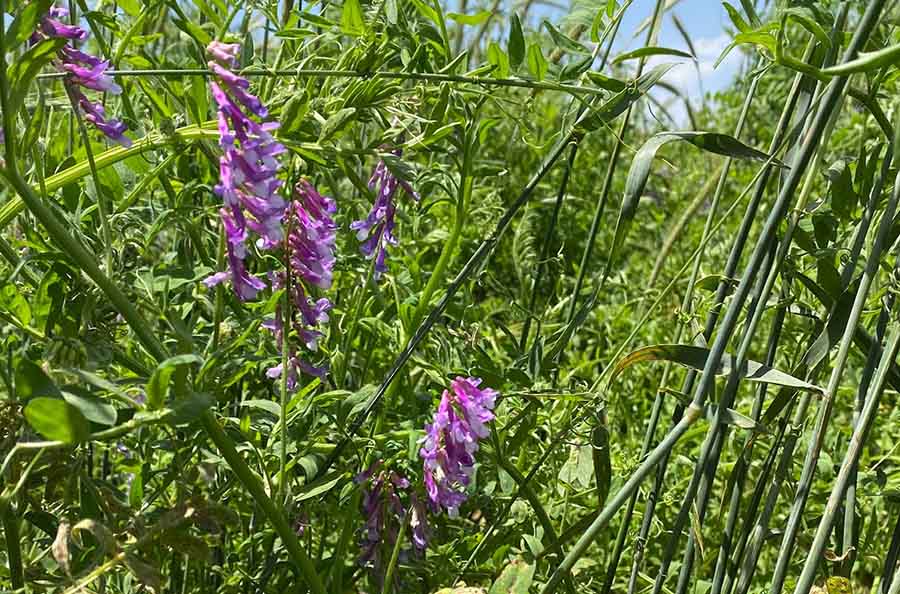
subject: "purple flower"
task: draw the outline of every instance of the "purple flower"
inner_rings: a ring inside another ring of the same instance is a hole
[[[305,179],[300,179],[295,186],[292,200],[284,210],[282,223],[288,233],[284,243],[290,263],[288,272],[291,276],[290,293],[293,313],[291,327],[307,350],[313,352],[317,351],[319,339],[324,335],[318,328],[329,321],[328,313],[333,304],[326,298],[312,299],[309,295],[310,286],[326,289],[330,288],[333,274],[336,226],[332,218],[336,208],[334,200],[319,193],[314,186]],[[299,372],[323,378],[327,373],[327,367],[311,365],[296,350],[292,349],[288,357],[287,384],[289,389],[295,389]],[[274,318],[266,321],[262,326],[274,333],[278,345],[282,345],[283,331],[280,306]],[[285,273],[272,274],[272,283],[275,288],[285,286]],[[284,371],[282,363],[267,370],[267,377],[278,378]]]
[[[131,146],[131,140],[123,134],[128,126],[117,120],[108,120],[102,104],[92,102],[84,95],[81,88],[114,94],[121,94],[121,88],[106,72],[110,63],[75,48],[71,43],[67,43],[58,51],[55,63],[58,70],[68,73],[64,81],[84,115],[85,119],[108,138],[126,147]],[[67,25],[58,20],[69,13],[66,9],[59,7],[52,7],[39,23],[38,29],[31,37],[32,44],[47,38],[59,38],[73,41],[86,39],[88,35],[86,31],[75,25]]]
[[[207,286],[212,287],[230,278],[236,294],[242,300],[251,300],[266,286],[262,281],[248,273],[244,262],[247,252],[245,243],[251,230],[258,236],[257,245],[260,249],[271,249],[281,245],[283,239],[282,222],[286,202],[277,194],[283,182],[276,177],[281,166],[277,157],[287,150],[270,133],[278,127],[277,122],[258,121],[244,112],[243,107],[262,120],[268,115],[258,98],[248,93],[249,82],[215,61],[210,61],[209,66],[216,74],[221,85],[214,81],[210,82],[211,92],[218,106],[218,126],[223,154],[220,158],[220,181],[213,191],[223,199],[224,205],[220,212],[227,240],[226,245],[230,273],[218,272],[204,281]],[[226,44],[214,41],[206,48],[212,57],[230,67],[236,66],[240,45]]]
[[[410,483],[406,478],[394,471],[381,468],[383,461],[377,461],[367,470],[361,473],[353,480],[362,486],[361,510],[366,524],[361,531],[359,561],[363,566],[368,567],[381,586],[383,585],[384,561],[389,558],[397,539],[400,529],[406,520],[406,514],[410,513],[410,520],[412,549],[416,555],[422,555],[427,547],[428,537],[424,509],[410,488]],[[408,555],[410,549],[405,549],[404,554]]]
[[[451,517],[458,517],[458,507],[467,499],[465,488],[469,485],[475,464],[474,455],[479,447],[479,441],[490,434],[485,424],[494,419],[493,411],[497,392],[489,388],[479,389],[481,379],[456,377],[451,383],[451,391],[445,390],[432,422],[425,427],[426,435],[421,441],[420,456],[423,460],[424,481],[431,506],[436,513],[443,506]]]
[[[391,172],[383,159],[377,165],[368,183],[370,190],[378,186],[375,202],[366,219],[355,221],[350,225],[350,229],[356,231],[358,240],[362,242],[360,249],[361,253],[368,258],[375,258],[375,279],[379,278],[381,274],[388,270],[385,262],[387,245],[396,246],[398,242],[394,235],[396,205],[394,199],[398,188],[402,188],[415,201],[419,201],[419,196],[406,181],[400,179]],[[392,152],[395,157],[402,156],[399,148]]]

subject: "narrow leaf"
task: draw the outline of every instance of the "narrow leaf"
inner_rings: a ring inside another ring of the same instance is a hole
[[[690,345],[670,344],[661,344],[640,348],[622,358],[617,364],[613,373],[613,379],[626,368],[639,362],[666,360],[701,371],[705,368],[709,353],[708,349]],[[742,377],[750,381],[777,385],[810,391],[823,392],[822,388],[795,377],[789,374],[752,360],[747,360],[740,372]],[[718,376],[732,373],[734,363],[732,355],[724,354],[715,372]]]
[[[509,40],[508,43],[508,50],[510,65],[513,70],[517,69],[523,61],[525,56],[525,43],[524,36],[519,18],[514,11],[511,16]]]
[[[693,55],[684,51],[671,48],[652,46],[646,46],[635,50],[618,55],[613,61],[614,65],[625,61],[635,59],[661,55],[681,57],[695,59]]]
[[[341,18],[341,29],[345,34],[353,36],[360,36],[364,34],[366,30],[362,9],[359,0],[345,0],[343,6]]]

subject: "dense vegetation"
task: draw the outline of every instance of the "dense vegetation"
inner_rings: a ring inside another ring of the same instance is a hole
[[[896,365],[900,326],[893,304],[900,279],[896,128],[899,54],[896,1],[784,0],[727,4],[733,45],[746,64],[730,88],[701,100],[685,96],[664,78],[674,62],[690,64],[695,49],[673,1],[658,0],[637,33],[620,27],[632,0],[584,0],[551,19],[542,3],[351,0],[335,3],[121,0],[0,2],[0,106],[4,141],[0,169],[0,461],[0,590],[20,592],[360,592],[744,594],[754,592],[900,593],[900,369]],[[664,25],[683,32],[682,49],[659,47]],[[635,33],[643,42],[637,51],[617,51]]]

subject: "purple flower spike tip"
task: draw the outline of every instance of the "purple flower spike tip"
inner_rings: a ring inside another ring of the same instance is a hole
[[[71,92],[75,102],[84,114],[84,119],[111,140],[125,147],[131,146],[131,140],[123,134],[128,127],[121,121],[107,119],[102,104],[92,102],[82,93],[82,88],[116,95],[121,93],[121,88],[106,72],[110,63],[73,47],[72,42],[84,40],[89,35],[86,31],[75,25],[66,25],[57,19],[67,16],[68,11],[61,7],[52,7],[40,21],[37,29],[31,37],[31,43],[38,43],[45,39],[65,39],[70,41],[59,49],[54,64],[59,71],[67,73],[64,83]]]
[[[285,152],[284,146],[277,142],[271,134],[277,123],[258,121],[252,116],[262,119],[268,115],[258,98],[248,93],[249,82],[228,69],[236,67],[240,46],[213,41],[206,49],[215,60],[209,63],[219,82],[210,81],[210,89],[218,107],[218,126],[223,154],[219,159],[220,180],[213,191],[223,199],[224,206],[220,211],[226,236],[226,246],[232,287],[241,301],[253,300],[266,284],[246,271],[245,261],[247,254],[246,242],[251,232],[258,236],[256,244],[260,249],[267,250],[280,246],[284,240],[282,220],[285,209],[285,200],[278,194],[283,182],[277,178],[280,168],[279,156]],[[207,279],[206,286],[212,286],[225,280],[221,272]],[[250,116],[243,109],[250,110]]]
[[[367,186],[373,190],[377,188],[376,199],[366,219],[355,221],[350,225],[350,229],[356,232],[357,238],[361,243],[360,251],[367,259],[375,258],[374,275],[377,280],[383,273],[387,272],[386,257],[388,246],[396,246],[398,243],[394,235],[396,206],[395,197],[398,189],[402,188],[413,200],[418,201],[420,197],[407,182],[395,176],[390,170],[383,159],[376,166]],[[392,154],[398,158],[402,155],[400,149],[395,149]]]

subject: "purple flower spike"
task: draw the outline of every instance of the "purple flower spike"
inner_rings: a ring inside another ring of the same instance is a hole
[[[113,94],[121,94],[121,87],[106,73],[109,63],[75,48],[71,43],[67,43],[58,52],[54,64],[59,71],[67,73],[65,84],[72,94],[78,106],[84,114],[85,120],[111,140],[126,147],[131,146],[131,140],[123,135],[128,127],[119,120],[107,120],[102,104],[90,102],[81,90],[83,88]],[[88,35],[86,31],[75,25],[66,25],[57,19],[67,16],[68,11],[60,7],[52,7],[39,23],[38,29],[31,37],[32,43],[37,43],[44,39],[55,38],[73,41],[86,39]]]
[[[405,517],[409,512],[412,536],[413,552],[420,557],[427,548],[428,533],[424,510],[414,493],[410,491],[410,483],[406,478],[392,470],[382,469],[383,461],[377,461],[367,470],[359,474],[355,479],[356,483],[362,485],[361,510],[366,523],[360,532],[360,564],[370,569],[379,587],[383,587],[384,573],[384,560],[389,559]],[[400,591],[399,584],[395,584],[395,590]],[[403,552],[406,556],[409,550]]]
[[[458,517],[458,507],[468,499],[464,489],[469,485],[474,469],[475,460],[474,455],[479,447],[479,441],[490,434],[485,424],[494,419],[493,411],[497,392],[489,388],[479,389],[481,379],[456,377],[451,383],[451,391],[445,390],[431,424],[426,424],[426,434],[421,443],[420,456],[423,460],[424,481],[432,509],[436,512],[443,506],[450,517]]]
[[[231,281],[238,298],[244,301],[253,299],[266,286],[261,280],[248,274],[244,262],[247,253],[246,242],[251,231],[257,235],[257,246],[264,250],[276,248],[283,243],[282,219],[285,209],[285,202],[278,193],[282,183],[277,177],[280,167],[278,156],[287,151],[270,133],[277,128],[277,123],[257,121],[243,111],[242,106],[261,119],[267,116],[267,112],[257,98],[247,92],[250,82],[227,69],[236,66],[240,45],[213,41],[206,49],[215,60],[209,63],[220,82],[210,81],[210,89],[218,107],[218,126],[223,154],[220,158],[220,181],[213,191],[222,198],[225,206],[220,211],[225,231]],[[206,280],[207,286],[213,286],[228,278],[220,272]]]
[[[291,276],[290,291],[293,314],[291,327],[308,351],[315,352],[323,332],[317,329],[329,321],[328,313],[332,306],[331,302],[325,298],[314,300],[308,296],[309,286],[327,289],[331,286],[333,274],[336,226],[332,217],[337,208],[334,200],[319,193],[313,185],[302,178],[295,186],[292,200],[283,211],[282,223],[288,233],[284,243],[290,262],[289,272]],[[289,356],[289,366],[287,380],[289,389],[294,390],[300,373],[322,378],[327,374],[327,367],[312,365],[293,350]],[[280,308],[274,319],[268,320],[262,325],[275,335],[277,344],[281,345],[283,338]],[[272,274],[272,285],[277,288],[285,286],[285,273]],[[266,372],[270,378],[279,378],[284,371],[280,363]]]
[[[375,258],[374,276],[377,280],[387,270],[386,261],[387,246],[396,246],[398,242],[393,234],[396,208],[394,197],[399,187],[413,199],[418,202],[419,196],[406,181],[399,179],[390,170],[382,159],[377,165],[368,183],[370,189],[378,188],[375,201],[366,219],[355,221],[349,226],[351,230],[356,231],[357,239],[361,242],[360,251],[367,258]],[[402,156],[399,148],[392,152],[397,157]]]

